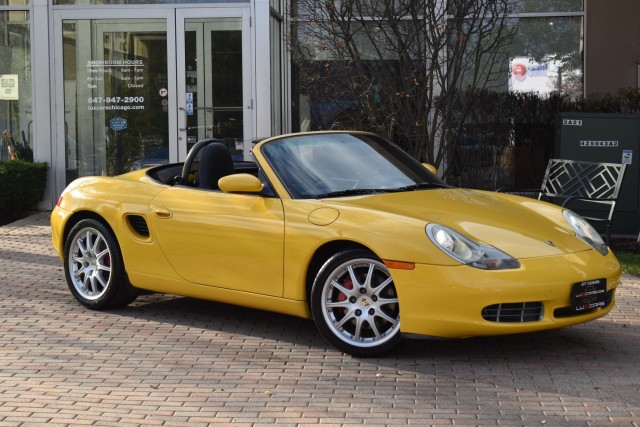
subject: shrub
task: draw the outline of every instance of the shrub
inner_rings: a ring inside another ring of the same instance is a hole
[[[534,93],[517,93],[485,91],[471,94],[465,93],[461,95],[477,97],[477,101],[468,112],[462,132],[453,148],[451,176],[446,177],[447,181],[459,186],[486,189],[494,189],[502,187],[535,188],[541,183],[546,161],[553,149],[557,117],[560,112],[570,110],[573,106],[566,96],[555,94],[548,96],[540,96]]]
[[[541,184],[547,160],[554,156],[555,142],[561,112],[590,113],[611,113],[640,114],[640,88],[623,88],[616,94],[592,94],[585,98],[571,99],[566,95],[555,93],[543,97],[535,93],[516,93],[487,91],[479,92],[463,92],[459,96],[474,96],[477,100],[468,112],[460,135],[451,152],[452,167],[449,176],[445,177],[448,182],[456,185],[473,188],[494,189],[502,187],[535,188]]]
[[[23,212],[29,209],[34,208],[43,197],[46,184],[47,174],[48,167],[46,163],[34,163],[23,161],[0,161],[0,223],[19,215]]]

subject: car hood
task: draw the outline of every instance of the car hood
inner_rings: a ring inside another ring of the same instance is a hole
[[[423,221],[427,223],[438,223],[459,231],[476,241],[496,247],[518,259],[546,256],[551,256],[590,250],[590,246],[578,238],[565,220],[560,207],[533,199],[505,194],[474,190],[452,188],[417,191],[325,200],[341,211],[350,207],[379,211]]]

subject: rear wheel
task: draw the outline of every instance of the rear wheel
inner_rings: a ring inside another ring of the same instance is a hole
[[[394,282],[386,266],[369,251],[361,249],[352,249],[340,252],[329,259],[320,270],[314,282],[311,294],[311,308],[314,320],[318,328],[328,341],[344,352],[360,357],[375,356],[394,348],[401,341],[400,326],[400,309]]]
[[[75,224],[68,235],[65,245],[65,259],[64,263],[66,279],[71,292],[78,301],[87,307],[93,309],[105,309],[121,307],[126,305],[133,301],[137,296],[133,287],[128,283],[120,251],[116,240],[111,231],[100,222],[93,219],[84,219]]]

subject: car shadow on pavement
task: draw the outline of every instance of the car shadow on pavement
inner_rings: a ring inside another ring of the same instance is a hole
[[[640,327],[632,316],[629,322],[619,321],[611,315],[587,324],[556,330],[526,334],[451,340],[406,340],[396,349],[383,356],[374,358],[356,358],[336,350],[321,337],[311,320],[224,304],[162,294],[143,295],[129,307],[98,314],[99,335],[106,333],[114,339],[135,343],[135,359],[158,363],[166,370],[167,359],[171,371],[191,370],[211,372],[212,377],[238,376],[238,381],[216,379],[225,390],[243,387],[245,374],[252,378],[272,373],[271,387],[288,387],[299,381],[309,387],[319,387],[329,393],[346,393],[350,390],[381,390],[396,396],[392,401],[381,399],[375,403],[378,410],[414,410],[418,400],[427,412],[438,405],[473,414],[498,412],[515,418],[527,413],[532,424],[566,425],[566,410],[577,410],[576,421],[585,410],[625,414],[640,406],[639,374],[637,368],[640,364]],[[124,344],[117,340],[109,345],[117,347]]]
[[[211,331],[215,333],[228,335],[227,340],[232,340],[235,335],[260,339],[266,342],[294,344],[321,348],[326,349],[331,348],[318,333],[312,320],[299,318],[282,314],[192,298],[161,294],[151,294],[141,296],[131,305],[122,309],[110,311],[115,314],[129,316],[176,326],[183,326]]]
[[[640,354],[638,340],[640,329],[637,325],[613,322],[606,317],[600,320],[581,325],[555,330],[524,334],[460,339],[406,339],[398,348],[378,358],[360,359],[366,363],[394,366],[402,366],[418,372],[432,374],[438,373],[438,365],[444,362],[461,366],[483,366],[491,363],[496,374],[506,369],[511,374],[520,370],[527,375],[558,374],[567,377],[583,372],[588,372],[590,376],[603,376],[604,383],[608,374],[629,369],[633,371],[640,365]],[[244,341],[248,338],[259,340],[262,346],[303,348],[307,351],[332,352],[342,355],[323,339],[316,329],[312,320],[224,304],[188,298],[156,294],[141,296],[137,302],[126,308],[111,312],[120,315],[161,322],[165,325],[203,329],[212,332],[227,344],[240,336]]]

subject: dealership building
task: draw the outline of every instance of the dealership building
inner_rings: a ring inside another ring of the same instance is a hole
[[[224,140],[238,159],[247,156],[254,139],[282,133],[317,128],[312,121],[313,94],[302,93],[296,86],[295,72],[290,65],[287,47],[288,5],[284,0],[211,1],[197,0],[0,0],[0,130],[4,133],[0,148],[0,160],[9,159],[8,142],[31,146],[36,161],[49,163],[49,181],[42,208],[51,208],[64,187],[76,177],[90,175],[114,175],[149,165],[183,160],[190,147],[200,139],[216,137]],[[570,71],[572,86],[565,89],[577,94],[614,92],[623,87],[638,87],[640,76],[640,29],[634,20],[640,15],[640,1],[618,0],[614,4],[600,0],[558,0],[536,1],[520,0],[519,12],[513,17],[520,20],[520,29],[510,48],[512,60],[505,70],[505,90],[557,91],[561,65],[553,61],[531,61],[529,48],[547,49],[549,58],[558,53],[578,58]]]

